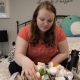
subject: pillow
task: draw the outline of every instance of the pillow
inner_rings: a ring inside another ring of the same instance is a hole
[[[61,25],[61,27],[65,33],[67,37],[80,37],[80,17],[75,15],[71,15],[63,19],[63,22],[62,20],[60,27]]]
[[[10,52],[8,56],[8,61],[10,62],[14,61],[14,56],[15,50],[15,46],[13,46],[11,51]]]

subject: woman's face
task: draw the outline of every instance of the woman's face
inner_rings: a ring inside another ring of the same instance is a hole
[[[43,33],[50,29],[54,21],[55,15],[55,14],[49,11],[44,8],[43,8],[39,10],[37,18],[37,22],[38,28],[41,30],[39,31]]]

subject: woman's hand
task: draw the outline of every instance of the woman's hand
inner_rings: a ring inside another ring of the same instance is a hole
[[[25,77],[26,76],[28,80],[38,80],[36,73],[38,71],[37,67],[34,63],[34,62],[29,59],[28,57],[24,57],[22,60],[22,70],[21,75],[22,79],[25,73]]]

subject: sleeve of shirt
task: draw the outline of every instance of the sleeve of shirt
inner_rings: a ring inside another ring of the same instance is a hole
[[[27,27],[24,27],[19,31],[18,36],[20,37],[27,41],[29,40],[28,31]]]
[[[64,32],[60,26],[58,28],[58,41],[60,42],[66,39],[66,36]]]

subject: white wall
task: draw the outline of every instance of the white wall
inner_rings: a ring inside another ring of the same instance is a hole
[[[8,52],[8,48],[10,52],[10,50],[12,45],[12,42],[16,40],[17,32],[17,27],[16,22],[18,19],[20,23],[30,20],[31,20],[32,16],[33,13],[35,9],[38,5],[37,2],[40,0],[33,0],[35,1],[29,0],[10,0],[10,19],[0,19],[0,30],[7,30],[8,31],[9,41],[9,42],[5,44],[7,49],[7,51],[5,51],[5,54],[9,53]],[[65,5],[62,3],[58,4],[60,3],[55,4],[56,8],[57,8],[57,12],[59,12],[56,14],[64,14],[64,12],[69,14],[71,11],[73,14],[77,13],[75,14],[80,16],[80,12],[79,8],[80,4],[80,0],[73,0],[75,1],[74,4],[74,8],[73,5],[72,7],[73,3],[65,4]],[[63,7],[66,5],[68,5],[67,8],[67,11],[65,10],[66,8]],[[69,9],[70,7],[71,9],[72,10]],[[77,6],[77,10],[76,8]]]
[[[80,5],[80,0],[53,0],[55,1],[59,1],[56,3],[54,3],[55,6],[57,10],[57,14],[60,15],[76,15],[80,16],[80,9],[79,11]],[[63,2],[59,2],[61,1],[72,1],[68,3],[63,4],[65,3]]]

